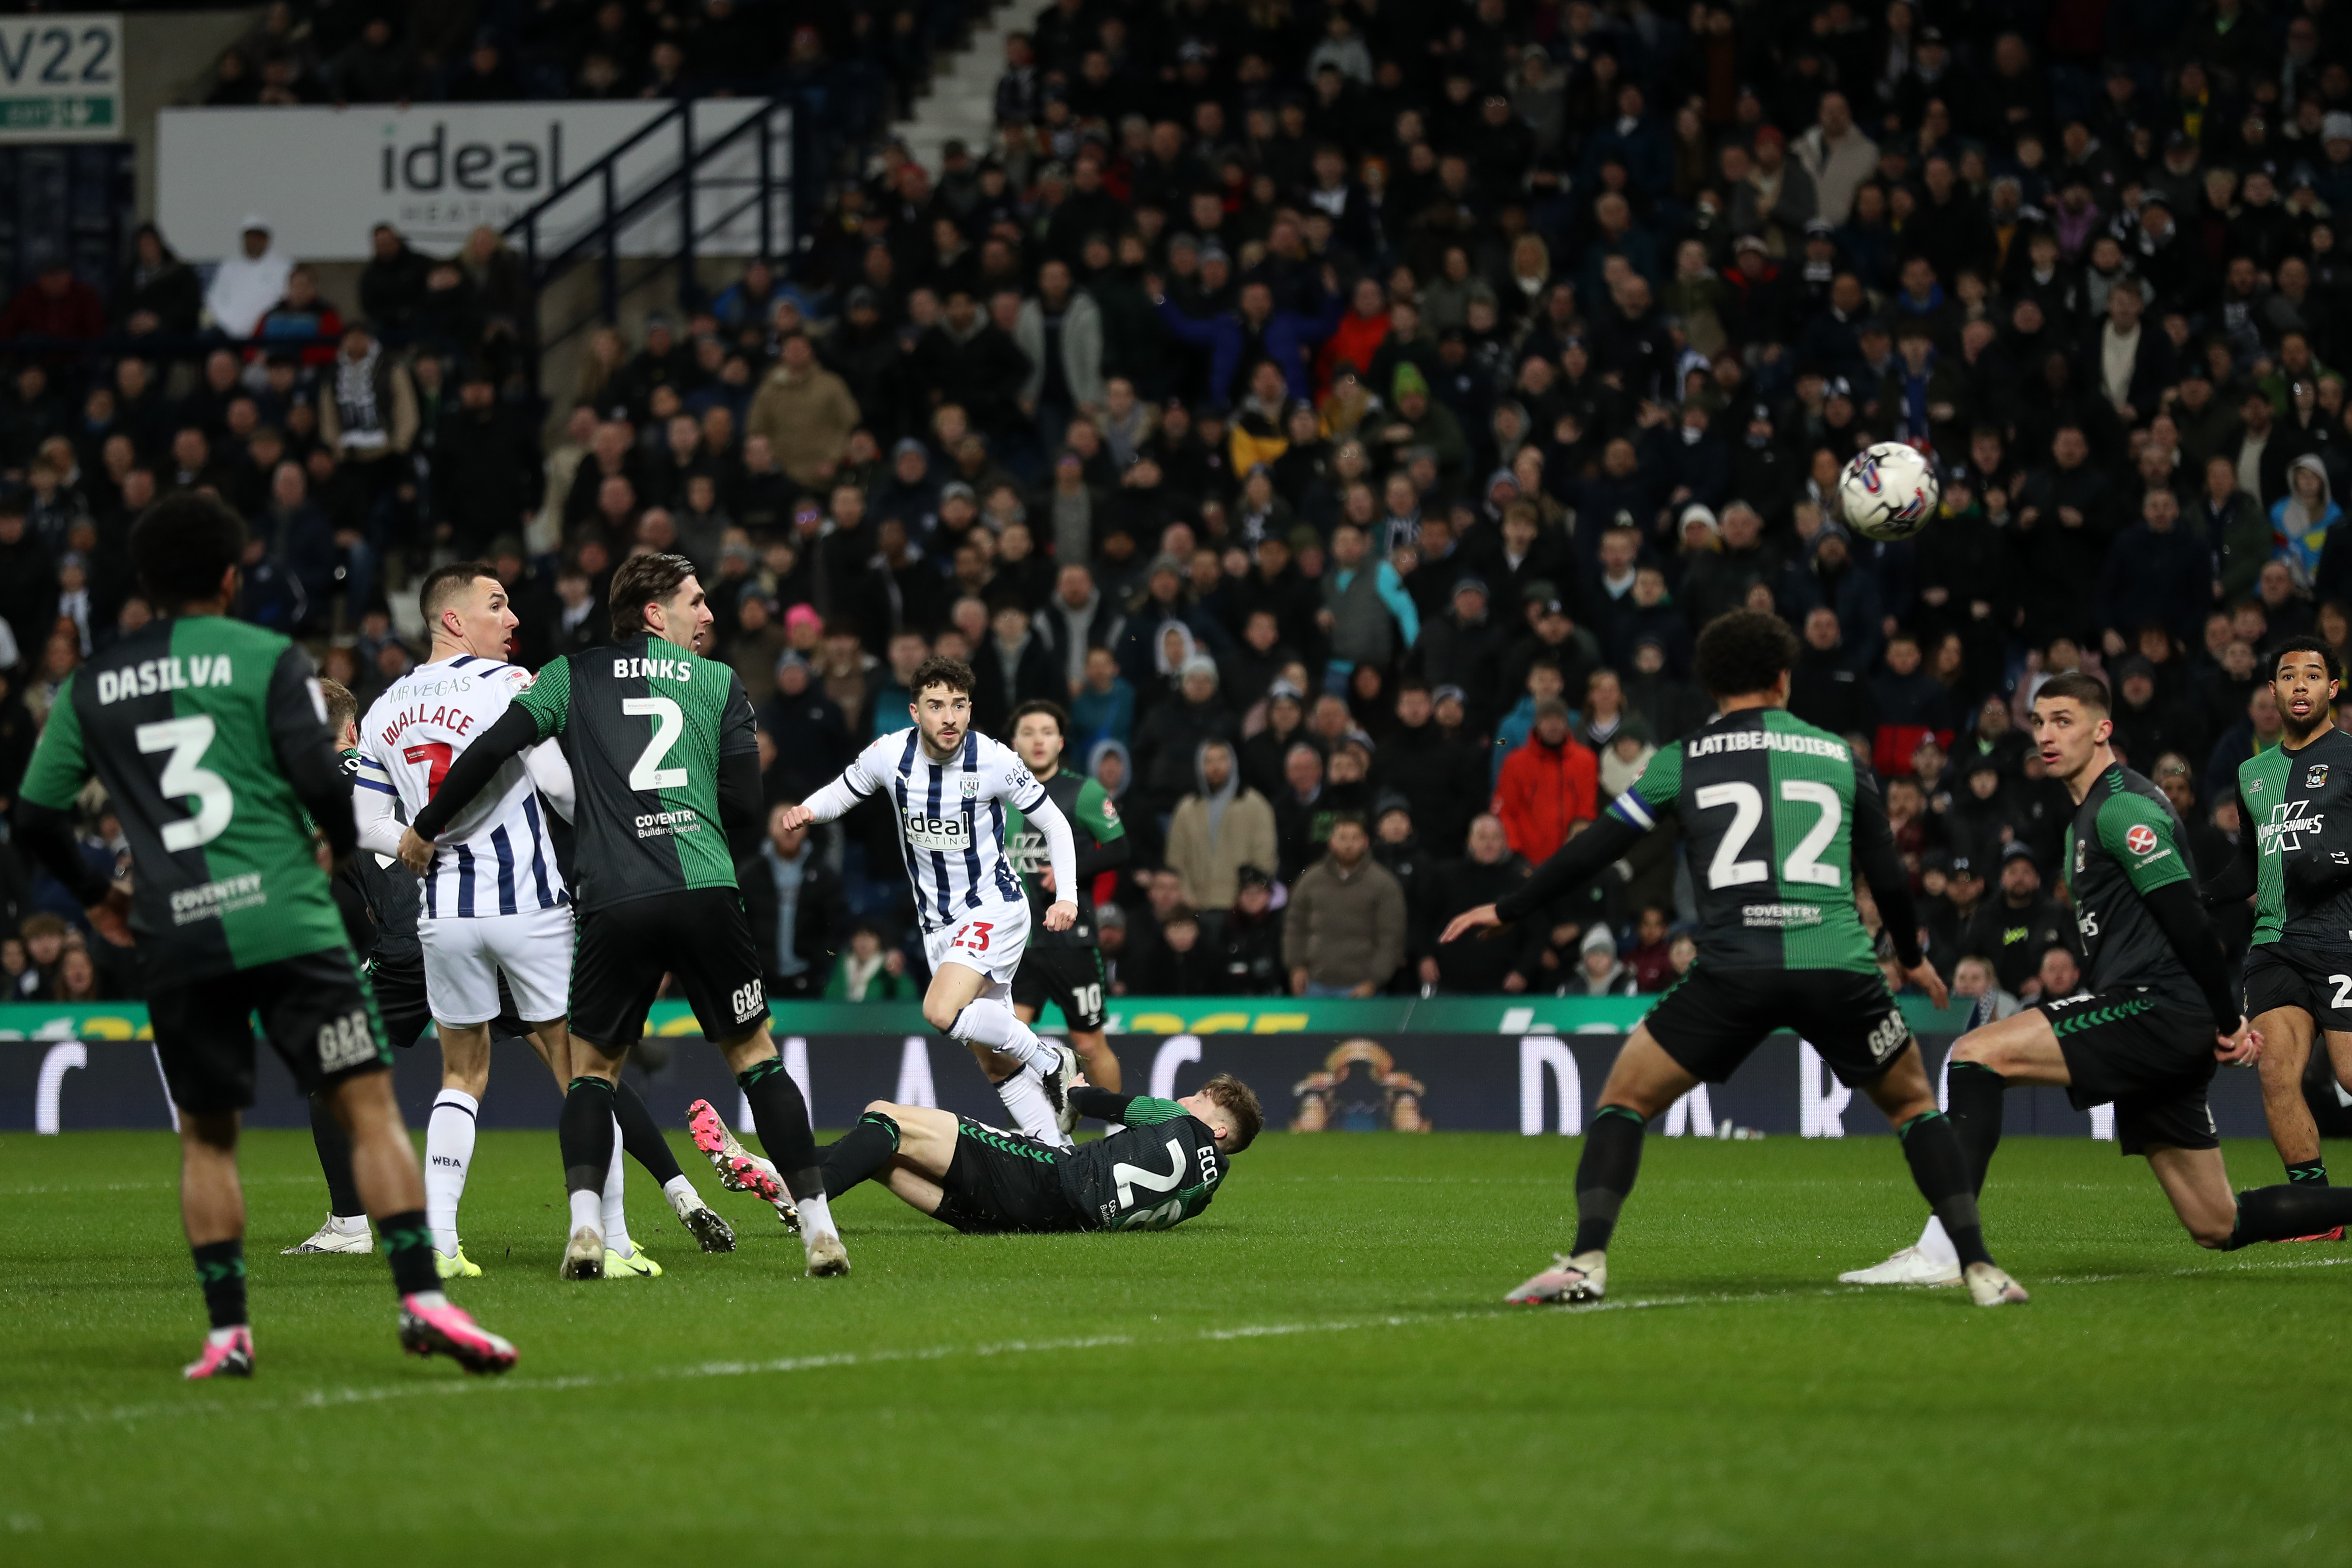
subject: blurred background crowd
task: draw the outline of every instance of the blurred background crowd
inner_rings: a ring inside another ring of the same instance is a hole
[[[229,261],[194,268],[151,228],[112,278],[49,257],[0,315],[0,801],[10,795],[59,682],[151,612],[127,572],[126,530],[156,496],[207,488],[252,524],[244,614],[303,640],[364,702],[422,655],[404,590],[435,559],[483,557],[512,588],[526,665],[605,639],[604,584],[631,551],[677,549],[698,563],[719,616],[708,653],[737,669],[759,708],[771,800],[795,801],[907,716],[906,676],[930,653],[970,659],[982,731],[1036,697],[1071,714],[1065,761],[1115,796],[1139,853],[1100,887],[1104,952],[1120,993],[1655,992],[1689,963],[1687,877],[1669,832],[1504,940],[1435,946],[1447,917],[1507,890],[1712,709],[1687,677],[1695,629],[1731,607],[1769,608],[1801,635],[1793,711],[1848,739],[1882,778],[1937,965],[1971,994],[2064,994],[2080,977],[2055,856],[2068,808],[2021,731],[2040,680],[2084,668],[2115,690],[2117,748],[2180,808],[2200,862],[2233,852],[2232,769],[2279,735],[2262,657],[2284,634],[2352,640],[2352,539],[2333,497],[2352,476],[2344,379],[2352,299],[2333,214],[2352,201],[2352,14],[2336,0],[1651,5],[1542,0],[1055,0],[1005,42],[992,138],[919,163],[888,132],[979,7],[744,0],[318,0],[279,5],[218,65],[213,102],[241,105],[819,92],[824,203],[813,230],[532,384],[536,306],[498,232],[425,256],[385,227],[349,297],[331,298],[257,215]],[[871,806],[813,839],[781,831],[746,871],[783,996],[908,994],[921,963],[889,815]],[[59,889],[0,852],[7,984],[20,997],[98,998],[134,988]],[[1941,517],[1915,542],[1878,545],[1841,527],[1833,492],[1843,464],[1872,440],[1917,444],[1943,479]],[[198,354],[142,355],[146,334],[218,339]],[[94,804],[88,852],[110,860],[120,834]]]

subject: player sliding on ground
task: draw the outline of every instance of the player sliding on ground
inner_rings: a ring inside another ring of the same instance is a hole
[[[2321,1030],[2337,1082],[2352,1084],[2352,737],[2332,724],[2331,710],[2342,689],[2333,653],[2321,638],[2289,638],[2273,651],[2271,685],[2284,730],[2279,745],[2247,759],[2238,767],[2239,853],[2212,873],[2200,893],[2208,908],[2254,897],[2256,923],[2244,964],[2244,1009],[2262,1041],[2260,1063],[2266,1122],[2290,1183],[2328,1186],[2317,1130],[2302,1086],[2315,1032]],[[2333,1226],[2312,1239],[2340,1239]]]
[[[1017,756],[971,729],[973,672],[961,660],[932,656],[911,678],[913,728],[875,740],[841,775],[783,815],[786,828],[834,821],[870,796],[882,793],[899,821],[905,861],[918,906],[932,976],[922,1007],[931,1026],[980,1053],[984,1047],[1018,1066],[995,1087],[1020,1130],[1047,1145],[1066,1145],[1074,1121],[1066,1095],[1078,1066],[1074,1051],[1039,1038],[1011,1009],[1012,985],[1030,934],[1030,907],[1005,849],[1008,804],[1043,833],[1056,891],[1043,920],[1048,932],[1068,932],[1077,920],[1076,849],[1069,821]]]
[[[796,1206],[811,1275],[845,1275],[849,1264],[825,1204],[805,1103],[772,1042],[760,956],[741,905],[733,865],[762,835],[756,726],[743,685],[730,669],[693,653],[714,619],[690,561],[675,554],[631,557],[614,574],[610,601],[615,643],[556,659],[457,759],[400,842],[401,858],[420,873],[434,859],[434,842],[520,752],[557,735],[574,778],[578,931],[572,1004],[572,1081],[558,1131],[570,1200],[570,1235],[560,1272],[573,1281],[604,1276],[604,1193],[614,1155],[618,1075],[667,973],[679,981],[703,1033],[724,1053]]]
[[[2185,835],[2169,802],[2150,780],[2121,765],[2107,744],[2112,729],[2106,689],[2095,677],[2074,672],[2050,678],[2034,695],[2032,736],[2050,776],[2063,782],[2078,807],[2065,835],[2064,865],[2084,946],[2087,995],[2044,1002],[1960,1037],[1947,1071],[1950,1117],[1968,1158],[1970,1192],[1979,1192],[2001,1132],[2004,1091],[2016,1083],[2063,1086],[2077,1110],[2113,1103],[2116,1142],[2124,1155],[2144,1155],[2182,1223],[2200,1247],[2230,1250],[2254,1241],[2295,1239],[2352,1220],[2352,1190],[2288,1184],[2232,1195],[2206,1093],[2217,1062],[2252,1063],[2263,1047],[2228,988],[2226,958],[2200,903]],[[1875,1268],[1840,1277],[1853,1283],[1939,1283],[1943,1242],[1932,1227],[1918,1241]]]
[[[874,1177],[918,1210],[969,1234],[1166,1229],[1204,1211],[1228,1172],[1230,1156],[1248,1147],[1265,1124],[1255,1093],[1231,1075],[1219,1074],[1181,1100],[1121,1095],[1074,1082],[1068,1095],[1077,1113],[1125,1126],[1110,1136],[1074,1146],[1057,1146],[931,1108],[874,1102],[849,1134],[823,1152],[826,1193],[835,1198],[860,1182]]]
[[[415,1354],[448,1354],[471,1372],[502,1372],[515,1364],[515,1350],[446,1301],[434,1260],[421,1176],[391,1086],[392,1056],[373,995],[348,943],[321,861],[352,854],[356,831],[311,661],[283,636],[227,617],[240,591],[246,528],[219,501],[191,492],[150,507],[131,534],[131,563],[160,619],[102,651],[61,685],[21,787],[16,825],[26,846],[106,927],[114,922],[109,885],[81,859],[68,813],[91,775],[101,780],[132,849],[131,925],[160,1060],[178,1116],[182,1150],[182,1213],[213,1327],[187,1377],[250,1376],[254,1364],[243,1250],[246,1211],[236,1155],[242,1112],[255,1098],[254,1016],[304,1092],[323,1092],[350,1140],[354,1181],[394,1272],[401,1343]]]
[[[1894,1124],[1916,1186],[1959,1246],[1973,1301],[1989,1307],[2027,1299],[1987,1252],[1959,1146],[1935,1098],[1912,1033],[1879,972],[1853,895],[1856,871],[1870,884],[1902,968],[1941,1006],[1947,988],[1919,951],[1906,872],[1895,850],[1876,779],[1840,739],[1786,713],[1795,640],[1769,613],[1738,610],[1709,622],[1697,640],[1695,672],[1717,701],[1719,715],[1696,734],[1659,749],[1636,784],[1506,898],[1457,915],[1442,940],[1528,918],[1614,862],[1671,811],[1680,818],[1699,910],[1698,962],[1631,1033],[1615,1061],[1587,1130],[1575,1183],[1580,1223],[1570,1250],[1509,1294],[1512,1302],[1597,1302],[1606,1292],[1606,1247],[1637,1173],[1647,1124],[1702,1082],[1726,1081],[1768,1034],[1788,1028],[1810,1041],[1843,1083],[1864,1091]]]

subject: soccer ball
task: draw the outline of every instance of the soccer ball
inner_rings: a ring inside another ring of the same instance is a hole
[[[1848,525],[1863,535],[1884,541],[1906,539],[1920,532],[1936,515],[1941,487],[1931,463],[1914,447],[1901,443],[1882,442],[1866,448],[1846,466],[1839,485],[1841,505]]]

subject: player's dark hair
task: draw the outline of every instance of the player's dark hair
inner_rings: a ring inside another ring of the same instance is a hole
[[[129,542],[135,573],[157,610],[174,614],[188,603],[209,600],[219,594],[225,573],[241,563],[247,542],[246,526],[234,511],[212,496],[191,492],[170,497],[151,506],[133,526]]]
[[[499,580],[496,569],[488,561],[469,560],[446,564],[430,571],[420,585],[418,603],[429,634],[437,625],[440,613],[461,596],[478,578]]]
[[[1777,616],[1765,612],[1743,609],[1729,612],[1708,622],[1697,637],[1693,671],[1708,693],[1718,698],[1741,696],[1769,690],[1783,673],[1792,668],[1798,653],[1796,635]]]
[[[942,685],[969,696],[976,688],[976,678],[971,665],[964,661],[933,653],[919,665],[908,684],[909,693],[918,700],[925,689],[933,685]]]
[[[2284,656],[2291,653],[2311,653],[2320,655],[2327,679],[2333,682],[2342,680],[2342,673],[2334,649],[2322,638],[2309,633],[2286,638],[2273,649],[2271,655],[2268,680],[2276,681]]]
[[[339,738],[345,725],[357,722],[359,705],[353,693],[341,683],[322,676],[318,683],[327,710],[329,730]]]
[[[2084,672],[2074,671],[2054,675],[2046,680],[2034,693],[2034,703],[2049,697],[2072,699],[2103,716],[2112,714],[2111,699],[2105,685],[2096,677]]]
[[[1040,715],[1052,718],[1061,737],[1066,741],[1071,732],[1071,718],[1062,706],[1049,700],[1034,699],[1017,706],[1007,718],[1006,736],[1008,739],[1018,728],[1021,720],[1026,716]]]
[[[1229,1073],[1219,1073],[1211,1078],[1199,1092],[1213,1101],[1233,1118],[1228,1153],[1236,1154],[1247,1148],[1264,1128],[1265,1115],[1258,1098],[1247,1085]]]
[[[628,557],[614,574],[609,594],[613,635],[620,641],[634,638],[646,632],[645,611],[649,604],[669,599],[698,570],[690,559],[677,554],[649,553]]]

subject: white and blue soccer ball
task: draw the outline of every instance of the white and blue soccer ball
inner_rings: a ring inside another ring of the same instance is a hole
[[[1913,446],[1898,442],[1882,442],[1866,448],[1845,467],[1838,489],[1846,524],[1860,534],[1883,541],[1905,540],[1918,534],[1936,516],[1940,497],[1940,484],[1931,462]]]

